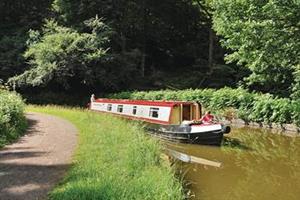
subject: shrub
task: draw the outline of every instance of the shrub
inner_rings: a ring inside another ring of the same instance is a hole
[[[250,120],[256,122],[260,123],[264,122],[266,123],[270,123],[271,115],[272,117],[272,112],[273,96],[269,95],[262,95],[258,97],[257,97],[253,105],[250,116]]]
[[[275,123],[282,124],[292,123],[293,108],[290,100],[285,98],[280,98],[282,99],[276,99],[274,100],[272,105],[273,113],[271,117],[271,121]]]
[[[293,123],[300,127],[300,101],[292,100],[285,98],[276,98],[269,94],[261,94],[253,93],[241,88],[234,89],[226,87],[218,90],[212,89],[191,89],[174,91],[170,90],[151,91],[147,92],[144,91],[140,92],[124,92],[115,94],[108,96],[111,98],[118,98],[158,100],[168,100],[191,101],[199,101],[204,107],[214,111],[216,113],[222,114],[225,118],[232,119],[234,116],[242,119],[247,123],[251,121],[254,122],[271,124],[272,123],[284,124],[289,123]]]
[[[25,131],[26,125],[26,121],[24,115],[24,103],[21,97],[17,94],[13,92],[9,92],[4,90],[0,90],[0,147],[1,147],[8,143],[17,138]]]
[[[298,126],[299,128],[300,126],[300,101],[292,101],[291,105],[292,113],[292,122]]]

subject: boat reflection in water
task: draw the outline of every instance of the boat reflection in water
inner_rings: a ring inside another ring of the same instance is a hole
[[[228,136],[221,147],[202,146],[189,144],[183,144],[165,143],[168,148],[190,155],[222,163],[221,168],[205,165],[189,163],[177,162],[176,166],[178,170],[183,172],[185,180],[189,183],[188,187],[194,195],[191,199],[208,200],[300,200],[300,137],[289,137],[277,134],[271,133],[267,130],[248,128],[238,128],[233,130],[229,138]]]

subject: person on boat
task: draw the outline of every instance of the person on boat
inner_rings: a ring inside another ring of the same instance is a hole
[[[214,122],[214,117],[211,113],[210,111],[207,111],[203,117],[201,118],[201,122],[204,124],[209,124]]]
[[[95,100],[95,96],[96,95],[92,94],[90,100],[90,102],[94,102]]]

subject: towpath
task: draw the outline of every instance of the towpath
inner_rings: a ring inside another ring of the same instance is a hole
[[[46,199],[48,193],[63,177],[66,171],[71,166],[71,158],[77,142],[77,130],[70,122],[53,116],[35,113],[27,113],[26,116],[30,125],[26,135],[22,137],[14,144],[6,146],[4,149],[0,150],[0,200],[27,200]]]

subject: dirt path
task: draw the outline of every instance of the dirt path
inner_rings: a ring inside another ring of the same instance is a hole
[[[76,145],[76,139],[77,131],[75,127],[67,121],[53,116],[34,113],[28,113],[27,116],[30,126],[27,134],[16,143],[5,147],[4,149],[0,150],[0,200],[29,200],[44,199],[47,197],[47,193],[61,180],[66,171],[71,166],[71,157]]]

